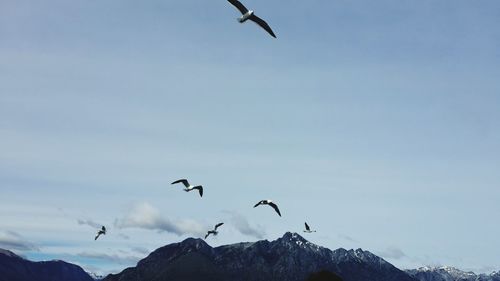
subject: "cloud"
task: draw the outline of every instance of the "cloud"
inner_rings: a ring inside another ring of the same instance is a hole
[[[120,234],[117,234],[117,236],[125,240],[130,240],[130,236],[127,235],[122,233],[118,233]]]
[[[82,252],[77,254],[78,257],[83,258],[94,259],[98,260],[111,262],[120,264],[124,265],[128,265],[137,263],[141,258],[136,256],[126,255],[121,256],[116,254],[109,254],[93,252]]]
[[[228,214],[229,212],[232,216],[230,220],[233,226],[238,231],[242,234],[245,235],[257,238],[258,239],[262,239],[264,238],[266,233],[265,232],[262,227],[258,226],[257,227],[251,226],[246,218],[242,215],[236,212],[231,212],[227,211]]]
[[[8,250],[27,251],[39,251],[39,248],[34,244],[28,241],[18,233],[11,231],[3,231],[5,232],[0,232],[0,248],[3,248]]]
[[[403,258],[406,258],[407,256],[401,249],[394,247],[389,247],[385,250],[377,253],[379,254],[377,255],[384,257],[382,258],[391,259],[399,260]]]
[[[179,236],[187,234],[198,236],[202,236],[205,232],[206,227],[199,223],[193,220],[181,220],[173,221],[167,218],[161,216],[160,212],[148,203],[143,203],[135,206],[128,215],[123,218],[115,220],[115,226],[120,229],[129,228],[137,228],[161,231],[175,234]]]
[[[345,240],[352,242],[358,243],[359,242],[355,239],[347,235],[343,234],[339,234],[338,237]]]
[[[148,249],[140,247],[134,247],[130,249],[132,250],[131,251],[141,254],[146,255],[150,253],[150,251]]]
[[[87,225],[92,227],[93,228],[101,228],[102,224],[97,223],[89,219],[85,220],[81,219],[78,219],[77,222],[80,225]]]

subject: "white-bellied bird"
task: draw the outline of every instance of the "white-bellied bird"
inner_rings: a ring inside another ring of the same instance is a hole
[[[308,224],[307,223],[306,221],[305,224],[305,228],[304,232],[306,233],[309,233],[316,232],[316,230],[311,230]]]
[[[277,205],[271,200],[261,200],[261,201],[254,205],[254,208],[260,205],[268,205],[272,207],[277,213],[281,218],[281,214],[279,209]]]
[[[189,184],[188,180],[184,179],[182,179],[172,182],[172,186],[174,184],[181,183],[185,186],[184,191],[189,192],[193,190],[198,190],[201,198],[203,195],[203,188],[201,185],[197,186],[193,186]]]
[[[95,240],[96,240],[102,235],[106,235],[106,228],[105,226],[101,226],[103,227],[98,231],[96,237],[95,235]]]
[[[205,234],[205,239],[207,239],[209,235],[213,234],[215,237],[218,233],[217,228],[223,225],[225,223],[219,223],[217,224],[216,224],[213,230],[208,231],[206,235]]]
[[[269,25],[262,19],[255,15],[253,10],[248,10],[242,3],[237,0],[228,0],[228,2],[232,4],[234,6],[241,12],[242,16],[238,18],[239,23],[244,23],[245,21],[250,20],[256,23],[257,24],[269,33],[272,37],[276,38],[276,36]]]

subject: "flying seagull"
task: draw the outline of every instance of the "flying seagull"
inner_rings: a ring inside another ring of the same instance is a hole
[[[316,230],[311,230],[308,224],[307,223],[306,221],[305,224],[305,228],[304,232],[306,233],[309,233],[316,232]]]
[[[95,235],[95,240],[97,240],[100,236],[101,235],[106,235],[106,228],[105,226],[101,226],[103,227],[98,231],[96,237]]]
[[[272,202],[272,200],[261,200],[261,201],[254,205],[254,208],[260,205],[268,205],[272,207],[278,214],[281,218],[281,214],[278,207],[275,203]]]
[[[203,195],[203,188],[201,185],[197,186],[193,186],[189,184],[188,180],[184,179],[182,179],[172,182],[172,184],[182,183],[185,186],[184,191],[188,192],[196,189],[197,190],[198,190],[201,198]]]
[[[205,234],[205,239],[207,239],[210,234],[213,234],[215,237],[218,233],[217,228],[223,225],[225,223],[219,223],[217,224],[216,224],[213,230],[208,231],[206,235]]]
[[[244,23],[245,21],[250,20],[256,23],[265,30],[273,37],[276,38],[276,36],[269,25],[262,19],[255,15],[253,10],[248,10],[242,3],[237,0],[228,0],[228,2],[232,4],[234,6],[240,11],[242,15],[238,20],[240,23]]]

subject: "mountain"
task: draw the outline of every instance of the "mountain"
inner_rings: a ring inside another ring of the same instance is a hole
[[[0,249],[0,281],[82,281],[94,281],[83,269],[76,265],[60,261],[33,262],[25,259],[7,250]]]
[[[312,244],[296,233],[287,232],[283,237],[271,242],[266,240],[250,243],[240,243],[213,248],[200,239],[189,238],[181,242],[168,245],[156,250],[147,257],[139,262],[136,267],[128,268],[116,275],[108,275],[103,281],[189,281],[193,280],[214,281],[304,281],[312,273],[325,270],[336,273],[345,281],[417,281],[410,276],[374,254],[360,249],[354,250],[339,249],[334,251]]]
[[[467,272],[451,267],[444,266],[446,267],[422,267],[418,269],[406,270],[409,275],[420,281],[500,281],[500,272],[495,272],[491,274],[480,274],[478,275],[472,272]]]

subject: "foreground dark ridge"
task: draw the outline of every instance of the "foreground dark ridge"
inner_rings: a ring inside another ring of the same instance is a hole
[[[336,273],[345,281],[417,281],[415,279],[374,254],[360,249],[354,250],[339,249],[334,251],[312,244],[296,233],[287,232],[283,237],[271,242],[264,240],[252,243],[240,243],[213,248],[200,239],[189,238],[181,242],[168,245],[158,249],[139,262],[136,267],[126,269],[119,274],[106,276],[105,281],[182,281],[198,280],[209,281],[236,281],[240,280],[251,281],[303,281],[312,273],[326,270]]]
[[[0,281],[93,281],[93,279],[79,266],[61,261],[55,261],[33,262],[22,258],[7,250],[0,249]]]

